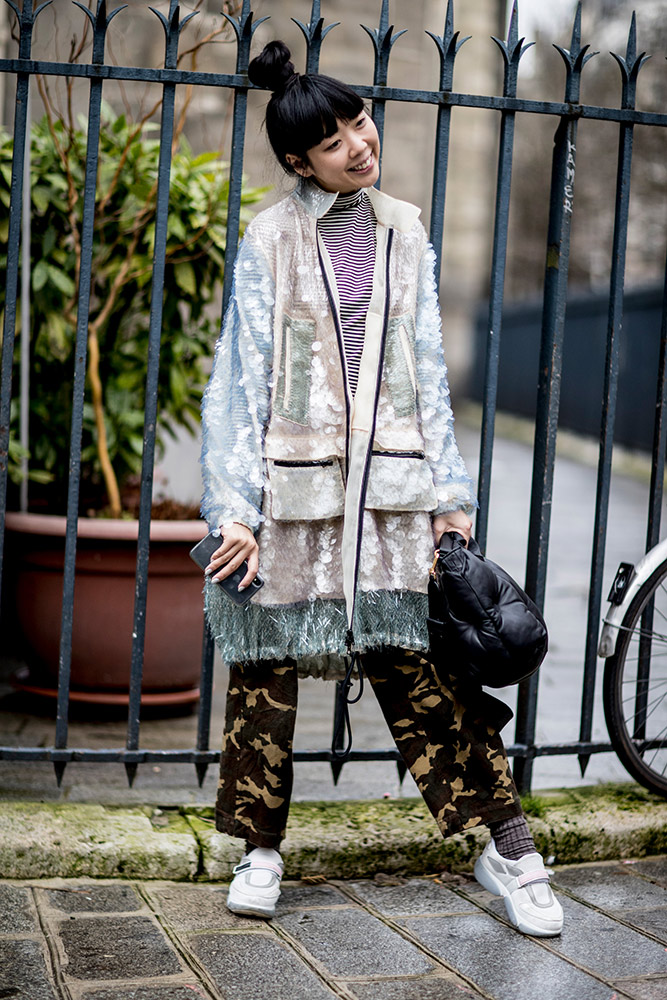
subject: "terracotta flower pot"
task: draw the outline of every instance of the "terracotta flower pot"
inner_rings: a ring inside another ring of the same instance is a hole
[[[71,699],[117,703],[127,702],[131,659],[138,522],[122,520],[80,518],[78,525],[71,675]],[[144,703],[194,700],[198,697],[203,619],[202,572],[189,558],[189,549],[207,532],[203,521],[153,521],[151,535],[142,696]],[[6,522],[15,608],[26,660],[30,668],[30,679],[24,686],[50,694],[57,686],[66,521],[64,517],[8,512]]]

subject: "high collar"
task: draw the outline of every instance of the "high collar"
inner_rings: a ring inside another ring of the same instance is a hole
[[[419,217],[421,211],[418,207],[407,202],[396,199],[374,188],[366,189],[379,224],[408,233]],[[308,214],[318,219],[327,213],[338,197],[338,192],[326,192],[308,179],[300,178],[293,195],[300,203]]]

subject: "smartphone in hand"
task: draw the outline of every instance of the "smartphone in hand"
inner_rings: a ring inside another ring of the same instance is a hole
[[[238,591],[238,586],[248,571],[248,562],[246,560],[228,577],[222,580],[212,580],[214,584],[222,589],[226,596],[239,605],[247,604],[263,585],[264,581],[258,576],[242,591]],[[220,529],[214,529],[190,550],[190,556],[203,570],[207,567],[214,552],[219,548],[222,541],[222,535]]]

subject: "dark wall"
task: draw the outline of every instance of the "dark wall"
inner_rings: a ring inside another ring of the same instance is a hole
[[[663,288],[654,287],[628,292],[625,297],[623,323],[619,341],[620,364],[615,441],[629,447],[651,452],[655,409]],[[608,296],[587,294],[571,297],[566,313],[559,426],[595,438],[600,435],[608,314]],[[534,419],[536,405],[542,306],[541,302],[507,306],[503,318],[498,396],[498,409]],[[476,323],[474,360],[467,395],[474,400],[482,401],[485,366],[488,311],[486,306],[479,311]]]

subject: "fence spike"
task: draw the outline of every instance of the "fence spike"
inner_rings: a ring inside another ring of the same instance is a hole
[[[652,57],[644,52],[637,54],[637,37],[636,14],[633,10],[629,32],[625,58],[612,51],[611,54],[618,64],[622,75],[622,108],[634,108],[636,99],[636,86],[639,73],[643,65]]]
[[[399,785],[402,787],[407,771],[407,765],[403,759],[398,759],[396,762],[397,771],[399,780]]]
[[[254,14],[250,7],[250,0],[243,0],[242,11],[237,19],[224,12],[221,13],[234,30],[237,40],[237,56],[236,73],[247,73],[251,43],[254,33],[263,22],[269,19],[270,15],[261,18],[253,23]]]
[[[519,38],[518,19],[518,0],[514,0],[512,7],[508,32],[508,45],[512,47],[516,46]]]
[[[340,775],[344,766],[344,762],[333,760],[330,763],[330,764],[334,786],[337,786]]]
[[[394,33],[394,25],[389,25],[389,7],[388,0],[382,0],[382,7],[379,28],[372,29],[361,23],[361,27],[367,32],[373,43],[375,51],[375,63],[374,82],[376,86],[386,86],[387,81],[389,56],[394,45],[402,35],[406,33],[407,28]]]
[[[440,90],[447,91],[452,90],[455,57],[460,49],[472,36],[459,37],[460,33],[454,31],[454,5],[453,0],[448,0],[448,4],[443,34],[439,36],[427,29],[426,34],[433,39],[438,49],[440,58]]]
[[[208,767],[208,763],[196,763],[195,768],[197,776],[198,784],[200,788],[202,787],[204,782]]]
[[[125,763],[125,767],[129,788],[133,787],[134,781],[135,780],[138,768],[138,763]]]
[[[200,11],[193,11],[180,20],[180,11],[179,0],[170,0],[169,12],[167,16],[152,6],[148,7],[158,18],[162,24],[165,36],[165,58],[164,62],[165,68],[171,69],[176,68],[178,60],[178,48],[180,33],[186,25]]]
[[[91,10],[78,0],[72,0],[73,4],[80,8],[88,18],[93,28],[93,53],[92,60],[93,64],[100,64],[104,62],[105,39],[108,26],[115,16],[129,5],[124,4],[114,9],[111,13],[107,14],[106,0],[98,0],[98,8],[94,16]]]
[[[582,0],[578,0],[573,26],[570,46],[569,50],[559,45],[554,43],[554,48],[559,52],[565,63],[567,76],[566,95],[566,101],[573,103],[579,103],[580,79],[583,68],[594,56],[599,55],[598,51],[589,51],[590,45],[581,46],[581,34]]]
[[[54,1],[52,0],[46,0],[35,10],[32,9],[33,0],[24,0],[21,11],[18,7],[12,0],[4,0],[13,11],[17,19],[20,37],[19,44],[19,58],[30,58],[31,43],[34,24],[40,13]]]
[[[324,20],[321,16],[321,0],[312,0],[311,15],[308,25],[295,18],[291,19],[300,29],[306,41],[307,49],[306,72],[311,73],[317,72],[319,65],[319,60],[322,42],[329,32],[341,23],[336,21],[324,28]]]
[[[532,42],[524,44],[526,37],[519,37],[519,22],[518,1],[514,0],[506,40],[491,36],[503,55],[505,66],[504,89],[504,96],[516,96],[519,63],[526,51],[536,43]]]
[[[53,762],[54,770],[58,788],[61,788],[62,781],[67,764],[67,762],[63,761],[57,761],[57,760]]]
[[[590,754],[578,754],[578,760],[580,769],[581,777],[584,778],[589,762],[590,764]]]

